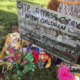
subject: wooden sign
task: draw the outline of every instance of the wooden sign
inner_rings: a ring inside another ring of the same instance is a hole
[[[71,17],[73,16],[63,14],[50,10],[46,9],[33,5],[30,4],[25,2],[20,2],[22,1],[17,0],[17,7],[18,15],[19,29],[22,40],[23,39],[35,44],[43,48],[48,52],[60,58],[65,61],[71,63],[69,62],[73,63],[77,63],[78,59],[80,55],[80,48],[79,50],[80,46],[80,19],[79,19],[75,17]]]

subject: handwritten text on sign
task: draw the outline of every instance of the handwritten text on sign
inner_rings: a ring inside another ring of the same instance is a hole
[[[80,46],[80,35],[79,37],[80,33],[80,29],[79,31],[80,25],[80,19],[74,17],[68,16],[70,15],[61,14],[57,12],[46,9],[39,7],[17,0],[18,16],[19,25],[20,33],[22,38],[38,45],[52,53],[56,48],[57,52],[57,54],[54,54],[63,59],[64,59],[75,62],[74,59],[76,60],[76,58],[79,54],[79,51],[77,47]],[[60,53],[61,50],[61,55],[59,54],[58,53],[58,49]],[[65,53],[64,56],[63,55],[62,57],[63,53]],[[48,49],[46,48],[49,47]],[[68,56],[67,54],[68,52]],[[45,45],[42,45],[43,44]]]

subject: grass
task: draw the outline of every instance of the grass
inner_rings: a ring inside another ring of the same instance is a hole
[[[16,0],[0,0],[0,52],[1,52],[4,45],[7,34],[12,32],[12,28],[14,27],[17,27],[18,26],[17,11],[16,4]],[[48,69],[45,69],[45,68],[41,70],[37,68],[34,72],[31,71],[27,73],[24,77],[20,77],[18,74],[17,76],[16,69],[13,69],[7,72],[8,75],[7,76],[3,76],[5,77],[1,80],[57,80],[56,75],[57,77],[57,67],[54,67],[52,62],[52,66]],[[27,2],[35,5],[40,6],[40,4],[43,4],[46,9],[47,4],[49,0],[21,0],[23,1],[27,1]]]
[[[17,0],[0,0],[0,53],[3,47],[4,43],[4,42],[6,38],[6,35],[11,32],[12,27],[14,27],[18,26],[17,14],[16,1]],[[43,1],[39,0],[20,0],[23,1],[27,1],[27,2],[35,5],[40,6],[40,4],[44,4],[45,9],[49,0],[41,0]]]
[[[44,7],[45,9],[47,5],[49,1],[50,0],[20,0],[26,2],[27,1],[29,3],[39,6],[42,4],[44,5]]]
[[[6,35],[11,32],[11,30],[13,26],[17,26],[18,24],[17,15],[16,2],[15,0],[15,2],[11,2],[11,1],[6,0],[4,1],[0,1],[0,53],[2,49],[6,38]]]

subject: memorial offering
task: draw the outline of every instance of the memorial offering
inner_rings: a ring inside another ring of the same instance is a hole
[[[19,29],[21,38],[28,41],[41,47],[44,49],[49,53],[69,63],[75,64],[73,63],[78,63],[78,60],[80,56],[80,32],[79,28],[80,24],[80,19],[75,17],[73,17],[69,15],[59,13],[51,10],[45,9],[41,7],[35,6],[25,2],[20,2],[22,1],[17,0],[18,19],[19,25]]]

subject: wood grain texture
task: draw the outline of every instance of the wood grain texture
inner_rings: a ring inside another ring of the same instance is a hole
[[[58,10],[58,12],[60,12],[64,14],[66,14],[77,17],[78,18],[80,18],[80,4],[69,4],[60,2]],[[71,1],[69,2],[76,1],[80,1],[80,0],[63,0],[66,1]]]

